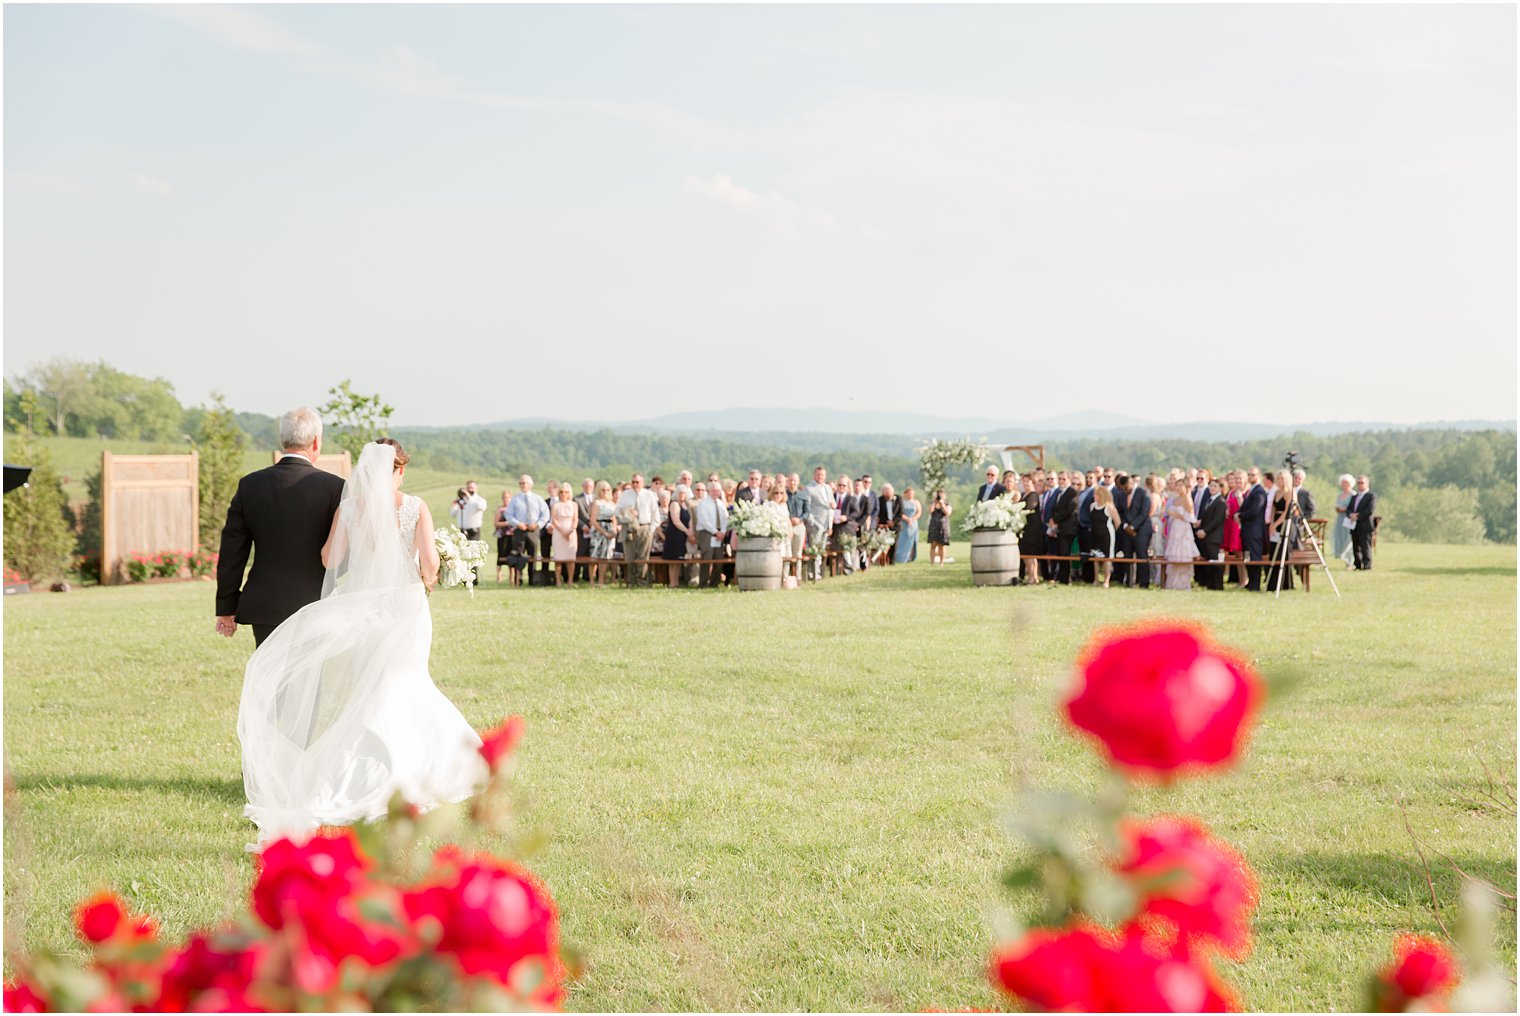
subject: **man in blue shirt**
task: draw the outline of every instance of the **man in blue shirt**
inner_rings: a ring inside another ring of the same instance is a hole
[[[533,478],[524,473],[519,479],[519,492],[510,499],[507,512],[506,525],[511,541],[511,554],[527,558],[537,558],[539,547],[539,534],[549,522],[549,510],[545,500],[533,492]],[[519,569],[513,568],[514,585],[518,580]]]

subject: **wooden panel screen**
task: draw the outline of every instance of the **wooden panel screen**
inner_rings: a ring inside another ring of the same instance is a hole
[[[351,457],[349,451],[345,450],[338,453],[321,453],[316,463],[317,467],[345,479],[349,478],[351,471]],[[284,452],[276,450],[273,454],[273,462],[278,463]]]
[[[121,559],[134,552],[150,554],[162,551],[188,552],[197,549],[199,522],[198,455],[114,455],[109,451],[102,453],[101,489],[102,535],[102,584],[122,580]]]

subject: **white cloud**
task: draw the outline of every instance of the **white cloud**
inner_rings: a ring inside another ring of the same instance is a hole
[[[325,52],[325,47],[291,32],[248,7],[207,4],[165,4],[149,7],[153,13],[196,30],[220,43],[237,49],[302,57],[315,56]]]
[[[814,236],[838,236],[839,225],[833,216],[822,210],[801,206],[772,189],[762,194],[736,184],[728,174],[716,174],[711,181],[688,175],[681,186],[687,192],[729,207],[757,220],[773,238],[791,243],[804,243]]]
[[[166,181],[138,172],[131,172],[128,177],[128,183],[135,190],[145,195],[156,198],[166,198],[172,195],[173,189]]]
[[[50,174],[19,172],[5,173],[5,181],[7,185],[30,191],[86,197],[93,196],[95,192],[94,188],[87,184],[67,177]]]

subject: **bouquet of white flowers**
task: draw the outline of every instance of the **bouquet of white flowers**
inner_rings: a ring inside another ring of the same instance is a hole
[[[790,518],[784,505],[768,501],[764,502],[738,501],[729,511],[730,528],[738,538],[766,538],[774,540],[785,540],[790,538],[791,531]]]
[[[440,559],[439,574],[439,587],[450,588],[462,585],[468,588],[472,596],[476,577],[476,570],[485,563],[489,548],[484,541],[471,541],[454,525],[435,529],[434,542]]]
[[[878,527],[867,532],[861,539],[861,549],[872,555],[892,550],[895,546],[897,534],[891,530]]]
[[[968,534],[980,529],[993,529],[1010,531],[1016,535],[1022,532],[1028,513],[1020,500],[1016,501],[1010,493],[989,500],[975,503],[966,513],[961,524],[961,532]]]

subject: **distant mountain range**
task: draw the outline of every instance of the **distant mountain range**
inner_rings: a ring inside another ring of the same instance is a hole
[[[828,408],[790,409],[743,407],[725,410],[674,413],[637,421],[566,420],[536,417],[499,421],[468,429],[593,431],[602,429],[625,433],[655,433],[729,437],[742,434],[786,445],[785,435],[887,435],[918,438],[984,437],[992,444],[1033,443],[1082,438],[1171,439],[1242,441],[1305,433],[1321,436],[1360,432],[1420,429],[1515,430],[1515,421],[1469,420],[1405,424],[1370,421],[1342,421],[1301,424],[1228,421],[1160,423],[1100,410],[1071,413],[1030,422],[986,417],[939,417],[924,414],[843,410]]]

